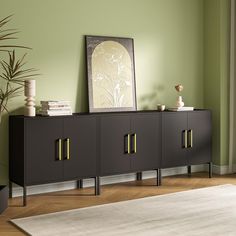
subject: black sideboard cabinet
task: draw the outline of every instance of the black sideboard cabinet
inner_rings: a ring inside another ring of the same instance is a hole
[[[100,146],[100,153],[101,157],[100,162],[100,175],[103,176],[117,174],[155,169],[160,168],[161,156],[161,113],[131,113],[129,114],[116,114],[104,115],[100,117]]]
[[[161,169],[179,166],[188,166],[188,173],[191,174],[191,165],[208,163],[209,167],[209,177],[212,177],[211,150],[211,113],[207,109],[185,112],[167,112],[145,111],[113,113],[77,114],[71,116],[49,117],[35,116],[37,117],[10,116],[9,121],[9,193],[12,198],[12,182],[23,187],[23,204],[26,205],[26,186],[72,180],[77,180],[78,187],[82,187],[82,179],[89,178],[95,178],[95,195],[100,194],[100,177],[110,175],[136,172],[138,181],[142,178],[142,171],[151,170],[157,170],[157,185],[161,185]]]
[[[163,113],[163,120],[162,124],[163,130],[163,139],[162,143],[163,147],[162,158],[162,168],[165,168],[177,166],[189,166],[201,163],[206,163],[211,162],[211,116],[210,112],[206,111],[199,111],[195,112],[189,112]]]

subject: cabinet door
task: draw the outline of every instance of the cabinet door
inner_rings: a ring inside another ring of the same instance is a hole
[[[211,162],[211,135],[212,137],[211,130],[211,115],[210,111],[196,111],[192,112],[189,112],[188,115],[188,136],[189,141],[188,146],[189,146],[188,151],[188,161],[190,165],[193,164],[198,164]]]
[[[96,176],[96,118],[91,116],[80,116],[76,117],[69,117],[64,119],[64,131],[63,148],[64,178],[65,180],[70,179],[74,179],[82,177],[92,177]]]
[[[131,139],[131,169],[134,171],[148,170],[160,168],[161,154],[161,113],[157,113],[155,114],[151,113],[147,114],[138,113],[132,115],[131,124],[131,132],[132,130]]]
[[[162,148],[162,166],[163,168],[179,166],[187,165],[187,148],[185,148],[185,143],[187,140],[186,133],[183,131],[187,130],[187,112],[165,112],[167,113],[163,113],[162,128],[163,128],[162,133],[162,141],[163,139]]]
[[[47,117],[43,118],[27,119],[25,122],[26,142],[25,146],[26,162],[26,185],[36,184],[40,184],[57,181],[63,179],[63,161],[59,160],[60,150],[59,140],[63,135],[63,119],[57,118],[48,118]]]
[[[100,151],[101,159],[101,175],[119,174],[127,172],[130,170],[130,155],[127,153],[128,149],[128,134],[130,134],[130,116],[128,115],[116,114],[118,115],[108,115],[108,114],[100,117],[100,141],[101,153]]]

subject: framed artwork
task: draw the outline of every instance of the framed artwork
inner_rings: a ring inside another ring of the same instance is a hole
[[[88,85],[89,103],[89,112],[105,112],[132,111],[136,110],[136,94],[135,75],[134,52],[133,39],[129,38],[94,36],[86,36],[86,46],[87,68]]]

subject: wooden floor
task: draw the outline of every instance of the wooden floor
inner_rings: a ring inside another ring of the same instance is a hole
[[[213,175],[212,179],[208,179],[208,173],[195,173],[190,177],[183,175],[168,177],[163,178],[162,185],[159,187],[155,186],[157,180],[153,179],[102,186],[102,191],[100,196],[94,196],[94,188],[88,188],[77,190],[72,190],[60,192],[55,192],[46,194],[29,196],[26,208],[22,206],[22,199],[18,197],[9,200],[9,207],[0,217],[0,236],[16,236],[25,235],[9,222],[9,219],[18,218],[66,210],[102,204],[127,200],[141,198],[149,196],[159,195],[192,189],[231,183],[232,184],[236,184],[236,175],[227,175],[221,176]]]

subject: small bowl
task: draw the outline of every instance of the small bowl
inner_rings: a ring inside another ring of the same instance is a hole
[[[158,104],[157,106],[157,110],[160,111],[164,111],[165,109],[165,105],[161,104]]]

